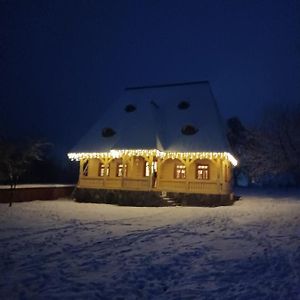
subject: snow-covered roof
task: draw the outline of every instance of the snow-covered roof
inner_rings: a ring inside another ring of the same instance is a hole
[[[105,113],[70,152],[108,152],[113,149],[117,150],[126,149],[155,149],[166,152],[229,152],[228,144],[225,133],[223,122],[219,113],[217,105],[208,81],[195,82],[126,88],[121,96]]]

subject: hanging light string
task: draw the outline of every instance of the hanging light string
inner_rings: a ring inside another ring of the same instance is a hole
[[[119,158],[123,156],[142,156],[147,157],[154,156],[167,159],[170,158],[174,159],[178,158],[182,159],[186,158],[193,159],[225,159],[231,162],[233,166],[237,166],[238,162],[233,155],[227,152],[166,152],[160,151],[156,149],[148,150],[135,149],[133,150],[111,150],[108,152],[94,152],[88,153],[90,152],[74,153],[68,153],[68,156],[71,161],[79,161],[83,159],[90,159],[95,158],[99,159],[104,158]]]

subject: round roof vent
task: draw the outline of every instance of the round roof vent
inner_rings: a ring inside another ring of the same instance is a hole
[[[190,103],[187,101],[182,101],[177,105],[178,109],[184,110],[189,108],[190,107]]]
[[[127,112],[130,113],[130,112],[134,112],[136,110],[136,106],[132,105],[133,104],[130,104],[126,105],[127,106],[123,109]]]
[[[187,135],[193,135],[197,133],[199,129],[191,125],[185,125],[187,126],[183,126],[181,130],[182,134]]]
[[[103,128],[102,132],[102,136],[105,137],[111,137],[115,135],[117,133],[111,128]]]

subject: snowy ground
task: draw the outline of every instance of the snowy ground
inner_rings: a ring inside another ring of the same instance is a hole
[[[243,191],[241,200],[230,207],[206,208],[179,207],[147,208],[121,207],[99,204],[83,204],[75,203],[70,200],[46,201],[38,201],[14,204],[11,209],[5,204],[0,204],[0,299],[7,299],[260,299],[300,299],[300,193],[289,194],[269,192],[267,196],[261,193]]]

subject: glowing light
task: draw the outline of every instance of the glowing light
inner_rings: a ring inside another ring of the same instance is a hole
[[[70,160],[74,161],[79,161],[83,159],[89,159],[96,158],[98,159],[111,157],[112,158],[119,158],[123,156],[136,156],[151,157],[155,156],[159,158],[170,158],[175,159],[177,158],[182,159],[186,158],[193,159],[225,159],[229,161],[235,167],[238,163],[238,162],[233,155],[227,152],[166,152],[160,151],[156,149],[147,150],[143,149],[125,150],[114,150],[114,149],[107,152],[95,152],[69,153],[68,156]]]
[[[229,153],[227,153],[227,159],[231,162],[233,166],[237,166],[238,162],[234,157],[232,157],[234,156]]]

